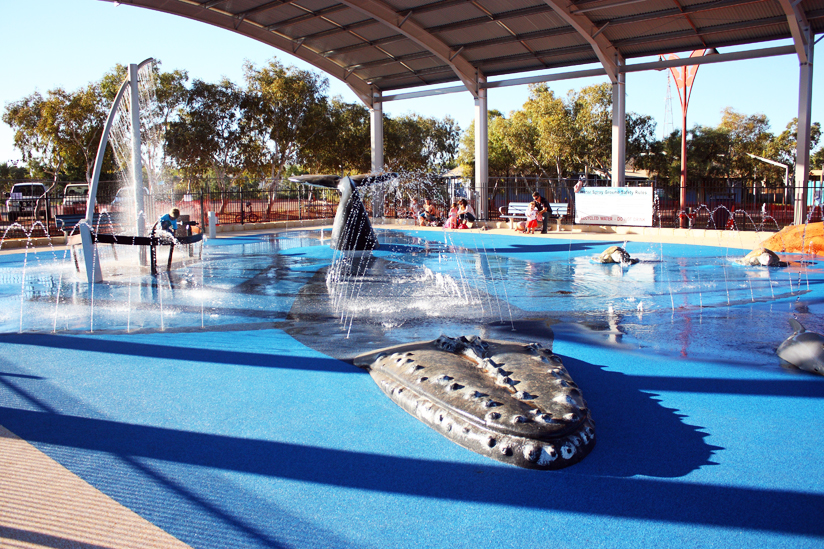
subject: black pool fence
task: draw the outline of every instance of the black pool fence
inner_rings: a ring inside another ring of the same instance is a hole
[[[676,228],[683,224],[692,228],[776,231],[793,223],[795,187],[768,188],[759,183],[724,180],[706,180],[686,189],[685,209],[680,208],[680,187],[648,180],[627,182],[627,186],[653,187],[653,227]],[[145,215],[148,227],[161,215],[176,207],[191,219],[205,225],[208,211],[215,212],[218,224],[243,224],[285,221],[301,221],[333,218],[339,203],[338,191],[284,181],[273,190],[261,188],[180,192],[151,192],[145,188]],[[50,192],[34,199],[4,196],[0,205],[0,238],[21,238],[63,234],[64,218],[85,214],[86,202],[64,194],[65,183],[59,183],[60,190]],[[478,199],[473,182],[455,178],[433,178],[422,183],[389,185],[385,188],[364,190],[362,194],[367,210],[374,213],[376,201],[383,199],[383,216],[387,218],[408,218],[413,215],[412,200],[432,199],[439,210],[445,214],[454,200],[468,197],[477,208]],[[488,179],[487,221],[497,221],[509,203],[529,201],[536,190],[551,202],[569,203],[569,210],[562,223],[574,223],[574,188],[579,179],[550,179],[530,177]],[[98,192],[95,216],[119,224],[135,206],[128,192]],[[820,181],[808,183],[808,222],[821,222],[824,189]],[[608,180],[588,179],[587,186],[609,186]],[[197,187],[215,189],[217,185],[200,183]],[[121,226],[117,230],[131,235],[129,228]],[[116,189],[116,185],[108,184],[103,189]]]

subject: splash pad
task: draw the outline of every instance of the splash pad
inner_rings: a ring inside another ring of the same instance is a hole
[[[350,280],[336,302],[328,298],[327,275],[336,253],[328,247],[329,229],[221,238],[206,243],[202,261],[180,266],[156,278],[125,270],[94,286],[95,294],[46,248],[24,255],[0,255],[6,358],[1,422],[119,501],[191,545],[199,547],[302,545],[318,543],[339,547],[455,545],[454,530],[465,532],[458,546],[509,542],[512,528],[477,529],[479,515],[502,525],[518,524],[523,538],[573,547],[704,546],[725,541],[733,528],[741,546],[815,547],[820,541],[821,466],[817,457],[823,403],[819,376],[781,369],[774,348],[791,333],[786,318],[797,316],[808,330],[821,332],[821,276],[816,258],[782,254],[791,265],[782,269],[746,267],[734,263],[747,249],[583,239],[514,237],[473,231],[389,230],[377,227],[383,275]],[[549,343],[583,390],[598,427],[598,445],[582,462],[558,472],[538,473],[501,464],[457,446],[396,408],[351,361],[364,350],[435,338],[443,333],[477,333],[485,339]],[[640,263],[624,268],[596,263],[593,258],[610,245],[621,245]],[[50,326],[55,309],[60,313],[57,333]],[[53,298],[65,267],[60,302]],[[58,413],[40,413],[37,402]]]

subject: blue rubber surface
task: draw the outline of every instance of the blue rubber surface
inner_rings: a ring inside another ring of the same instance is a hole
[[[482,547],[537,546],[568,547],[821,547],[824,542],[824,434],[824,377],[779,368],[773,350],[790,332],[786,319],[795,315],[811,330],[821,331],[822,274],[816,263],[804,264],[802,274],[770,273],[776,284],[741,288],[755,298],[748,303],[723,302],[728,289],[711,288],[709,267],[700,293],[678,285],[673,295],[618,296],[599,311],[591,310],[589,276],[614,275],[596,270],[587,259],[610,243],[536,243],[536,239],[465,233],[451,235],[448,244],[507,258],[510,298],[526,310],[544,310],[567,298],[546,289],[557,283],[576,293],[577,305],[547,315],[556,318],[554,348],[582,390],[597,426],[597,445],[581,463],[556,473],[523,470],[495,462],[458,447],[393,405],[361,370],[312,349],[275,327],[228,324],[227,329],[98,333],[11,333],[0,335],[0,423],[127,507],[194,547]],[[627,250],[653,264],[689,262],[693,274],[732,252],[721,249],[628,243]],[[279,252],[294,259],[287,282],[296,286],[331,259],[326,248],[302,245]],[[619,275],[639,287],[666,283],[659,271],[644,271],[643,262]],[[270,298],[283,310],[292,305],[294,289]],[[728,279],[738,279],[743,267],[729,269]],[[413,244],[395,243],[409,258]],[[425,239],[445,238],[424,232],[410,235]],[[564,282],[564,268],[580,274]],[[545,278],[526,279],[530,268]],[[797,293],[783,296],[792,281]],[[599,298],[618,292],[610,287]]]

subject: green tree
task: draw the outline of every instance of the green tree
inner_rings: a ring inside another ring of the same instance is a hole
[[[426,171],[443,171],[453,167],[457,154],[460,135],[460,127],[450,116],[441,120],[412,113],[393,118],[384,116],[384,136],[386,164],[392,168],[409,171],[419,170]]]
[[[774,137],[767,146],[765,152],[765,156],[769,158],[785,164],[789,166],[791,171],[796,162],[797,154],[797,118],[793,118],[787,125],[784,131],[779,135]],[[810,138],[810,151],[812,152],[819,143],[821,136],[821,130],[819,122],[811,123]],[[810,169],[821,169],[821,163],[817,158],[815,154],[811,154],[810,161]],[[822,150],[818,150],[818,156],[822,157]],[[783,178],[783,173],[779,175]]]
[[[301,165],[305,156],[311,158],[310,148],[320,147],[325,128],[324,122],[328,121],[325,92],[328,87],[328,80],[311,71],[302,70],[292,66],[286,67],[274,59],[260,69],[248,62],[243,66],[248,90],[243,103],[244,130],[255,145],[255,151],[249,166],[260,175],[271,178],[270,188],[275,191],[288,165]]]
[[[516,157],[509,143],[507,132],[508,119],[498,110],[488,110],[488,169],[490,174],[507,176],[515,174]],[[475,142],[475,123],[473,119],[468,128],[463,134],[460,140],[460,147],[457,162],[463,169],[463,175],[467,178],[474,178]]]
[[[61,88],[50,90],[44,98],[38,91],[6,106],[2,119],[15,131],[14,142],[26,161],[31,162],[58,181],[62,171],[76,176],[81,174],[90,183],[95,158],[106,113],[103,109],[99,87],[93,83],[75,92],[67,92]]]
[[[244,94],[236,85],[225,79],[217,85],[196,80],[192,84],[185,106],[178,119],[170,123],[166,138],[166,150],[188,178],[212,173],[220,190],[224,191],[243,175],[250,156],[256,152],[254,145],[249,142],[243,123],[244,119],[242,108]]]
[[[371,168],[371,144],[369,110],[361,104],[344,102],[339,98],[332,98],[328,103],[321,130],[322,135],[312,141],[313,146],[303,150],[304,167],[315,173],[331,173],[340,174],[367,173]]]

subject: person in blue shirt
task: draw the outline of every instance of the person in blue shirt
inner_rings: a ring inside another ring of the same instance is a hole
[[[178,208],[172,208],[169,213],[162,215],[159,220],[162,230],[168,231],[173,233],[178,227],[177,220],[180,215],[180,212]]]

